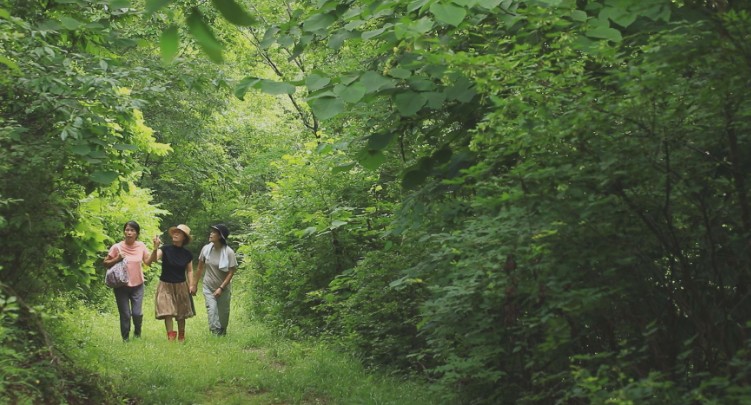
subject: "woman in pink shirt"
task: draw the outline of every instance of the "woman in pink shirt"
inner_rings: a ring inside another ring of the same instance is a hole
[[[107,269],[127,257],[128,274],[129,279],[128,285],[113,289],[120,317],[120,328],[122,339],[128,341],[130,333],[131,318],[134,328],[134,337],[140,337],[142,328],[143,315],[142,308],[144,292],[144,277],[142,264],[151,265],[150,251],[143,242],[139,241],[140,227],[136,221],[129,221],[123,226],[124,240],[112,246],[104,260],[104,264]]]

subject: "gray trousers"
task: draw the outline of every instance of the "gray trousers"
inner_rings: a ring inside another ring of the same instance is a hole
[[[217,299],[213,294],[214,290],[210,290],[204,285],[203,290],[207,311],[208,324],[211,332],[216,335],[225,335],[228,324],[230,312],[231,290],[228,286],[227,290],[223,290],[221,296]]]
[[[144,284],[138,286],[132,287],[127,286],[113,289],[118,309],[120,320],[120,329],[122,338],[125,340],[129,339],[131,319],[132,317],[135,328],[135,335],[140,337],[141,329],[141,324],[143,317],[142,307],[144,295]]]

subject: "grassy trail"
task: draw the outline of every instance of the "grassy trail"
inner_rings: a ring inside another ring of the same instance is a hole
[[[121,341],[113,296],[111,308],[103,313],[87,308],[75,308],[63,315],[65,351],[79,364],[102,375],[111,382],[125,403],[156,404],[433,404],[441,402],[432,397],[425,385],[368,373],[353,359],[316,344],[296,342],[277,338],[263,325],[252,322],[240,308],[233,307],[227,337],[213,337],[208,331],[203,296],[195,297],[197,316],[187,321],[186,343],[167,342],[163,321],[153,319],[154,285],[146,288],[143,337],[126,343]],[[243,300],[242,291],[234,291],[233,304]]]

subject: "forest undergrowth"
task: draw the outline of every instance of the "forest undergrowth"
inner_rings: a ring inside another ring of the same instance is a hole
[[[363,368],[358,361],[318,343],[294,341],[278,338],[265,326],[250,319],[242,308],[233,307],[227,337],[214,337],[207,328],[203,297],[199,295],[195,299],[197,316],[188,320],[185,343],[167,342],[164,323],[153,317],[154,282],[146,288],[144,304],[144,328],[142,337],[125,342],[120,340],[117,313],[113,302],[110,309],[98,310],[81,305],[63,314],[59,324],[64,330],[56,334],[63,337],[58,343],[77,365],[100,376],[112,385],[122,403],[135,404],[419,404],[437,403],[425,384],[371,373]]]

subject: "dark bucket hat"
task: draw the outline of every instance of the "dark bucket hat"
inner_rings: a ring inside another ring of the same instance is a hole
[[[210,226],[210,228],[216,230],[220,235],[222,239],[225,244],[227,243],[227,237],[229,236],[230,232],[228,228],[223,224],[218,224]]]

